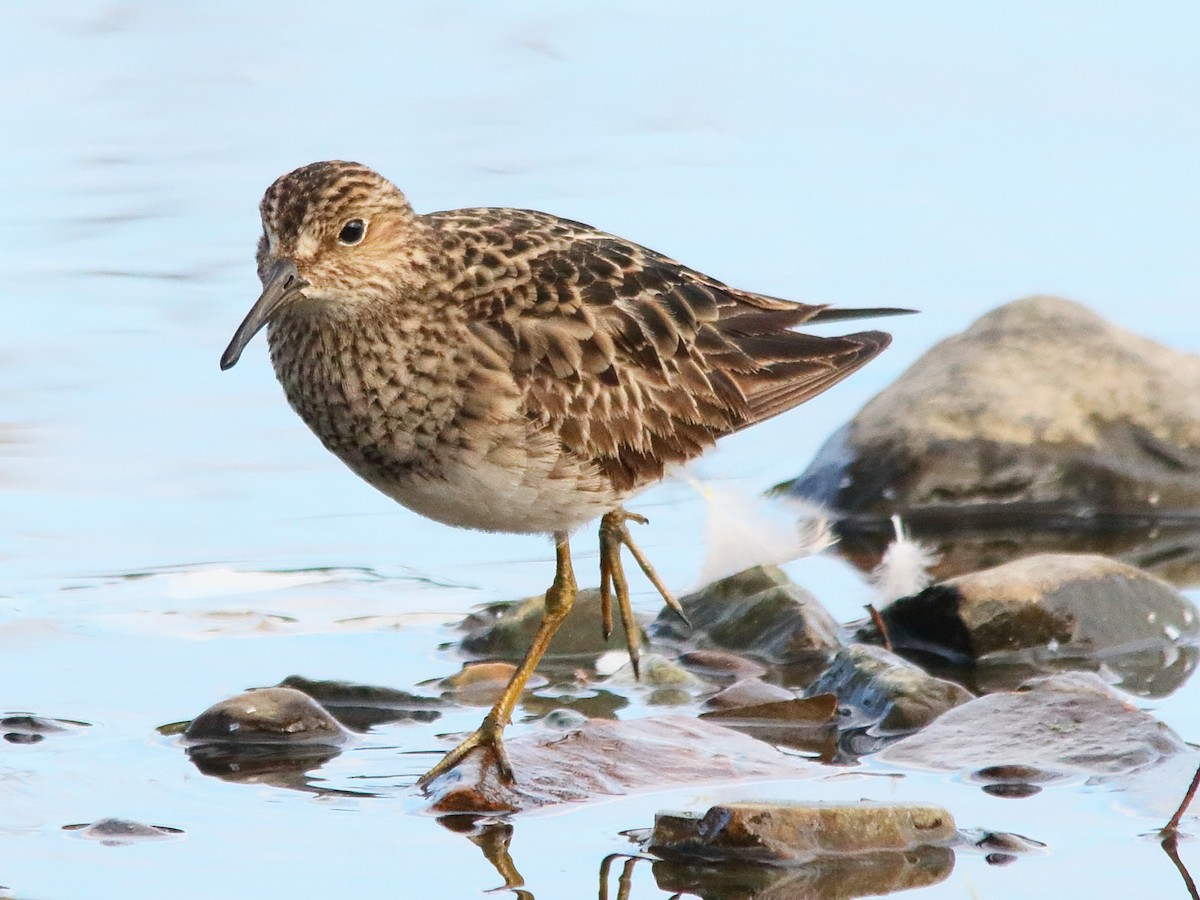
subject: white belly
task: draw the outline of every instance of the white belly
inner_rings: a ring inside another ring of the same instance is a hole
[[[442,465],[439,475],[418,475],[399,481],[379,481],[367,478],[379,489],[403,505],[424,516],[449,525],[478,530],[512,533],[568,533],[620,505],[624,497],[607,488],[573,476],[557,477],[551,472],[497,464],[485,458],[477,458],[469,462],[459,461]]]

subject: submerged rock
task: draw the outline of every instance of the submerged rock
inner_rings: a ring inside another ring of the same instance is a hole
[[[732,650],[778,663],[824,661],[842,645],[841,630],[832,617],[811,594],[792,582],[782,570],[772,566],[757,566],[709,585],[679,600],[691,625],[684,625],[670,610],[664,610],[655,623],[653,631],[656,637],[690,644],[695,647]]]
[[[829,668],[809,689],[809,695],[832,693],[853,712],[849,724],[858,727],[869,725],[873,732],[897,734],[913,731],[923,727],[948,710],[972,699],[972,694],[959,684],[931,676],[917,666],[882,648],[864,644],[853,644],[840,651]]]
[[[65,720],[29,714],[13,714],[0,717],[0,734],[6,742],[17,744],[32,744],[39,743],[49,735],[66,733],[84,727],[89,727],[89,723],[72,720]]]
[[[1061,657],[1102,657],[1166,646],[1194,645],[1200,637],[1200,615],[1191,602],[1172,586],[1136,568],[1103,557],[1088,555],[1040,554],[940,583],[889,605],[881,614],[893,646],[930,652],[957,662],[998,660],[1032,648],[1048,649]]]
[[[149,825],[131,820],[110,817],[101,819],[94,822],[63,826],[64,831],[76,832],[79,837],[98,841],[107,846],[117,846],[150,841],[158,841],[176,838],[184,834],[182,829],[167,826]]]
[[[469,706],[489,707],[497,702],[517,668],[516,664],[505,662],[475,662],[466,665],[458,672],[439,682],[457,702]],[[526,689],[534,689],[546,685],[546,680],[535,675],[527,681]]]
[[[471,754],[458,767],[434,780],[427,790],[434,813],[487,813],[524,811],[548,805],[580,801],[675,785],[732,781],[747,778],[793,778],[814,776],[823,771],[818,764],[781,753],[771,746],[727,728],[680,714],[626,721],[589,720],[576,730],[523,734],[505,742],[517,778],[513,785],[502,784],[482,750]]]
[[[1089,673],[1070,673],[1034,680],[1021,691],[983,696],[945,713],[924,729],[893,744],[879,755],[880,761],[940,771],[972,773],[978,782],[998,784],[997,773],[1023,771],[1037,773],[1037,781],[1052,780],[1053,773],[1102,778],[1122,776],[1155,766],[1187,749],[1186,744],[1163,723],[1123,701],[1096,676]],[[1025,774],[1017,782],[1032,783]]]
[[[800,750],[816,756],[825,762],[831,761],[837,754],[838,727],[840,720],[837,697],[831,694],[822,694],[810,697],[797,697],[785,691],[787,697],[750,704],[712,709],[701,714],[701,719],[716,722],[768,743]]]
[[[382,686],[334,680],[316,680],[293,674],[284,679],[277,687],[299,690],[313,699],[324,709],[336,717],[339,723],[354,731],[362,732],[378,724],[402,721],[431,722],[441,715],[437,708],[447,705],[443,699]]]
[[[1112,325],[1085,307],[1060,298],[1040,296],[1015,301],[985,315],[964,332],[936,345],[830,440],[807,471],[785,489],[847,515],[876,516],[940,509],[949,517],[1006,512],[1012,516],[1065,511],[1083,516],[1144,514],[1155,516],[1167,510],[1200,516],[1200,357],[1180,353]]]

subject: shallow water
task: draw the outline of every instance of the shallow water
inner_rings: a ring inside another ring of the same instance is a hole
[[[1190,352],[1200,348],[1195,251],[1200,239],[1197,11],[1188,3],[1135,7],[927,4],[922,18],[885,3],[815,9],[803,4],[389,4],[264,6],[76,3],[9,5],[0,13],[0,87],[5,194],[0,220],[5,326],[0,333],[0,713],[25,712],[90,723],[34,744],[0,744],[0,882],[19,897],[360,895],[477,896],[503,881],[474,844],[428,817],[410,782],[433,761],[439,733],[473,726],[480,710],[452,710],[436,723],[381,726],[324,767],[290,784],[235,784],[200,775],[160,726],[193,716],[214,701],[293,673],[405,688],[456,671],[453,623],[478,603],[540,592],[550,575],[551,548],[541,539],[464,533],[429,523],[378,496],[327,455],[283,403],[259,338],[233,372],[220,373],[216,359],[254,297],[258,196],[275,175],[316,158],[360,158],[396,180],[420,210],[468,205],[525,205],[596,223],[749,289],[818,302],[919,307],[923,314],[889,323],[897,342],[878,362],[803,409],[728,440],[694,472],[748,496],[802,470],[826,436],[930,346],[1000,303],[1031,292],[1056,292],[1085,302],[1115,322]],[[1047,843],[1050,851],[1003,868],[961,853],[952,874],[920,897],[1187,896],[1176,870],[1148,834],[1165,821],[1189,774],[1164,771],[1136,790],[1061,783],[1021,802],[990,797],[969,783],[913,773],[895,779],[871,764],[817,781],[662,792],[517,818],[510,855],[537,898],[593,896],[603,857],[632,849],[620,831],[649,825],[658,808],[702,809],[719,797],[907,798],[944,803],[964,826],[1014,831]],[[672,586],[695,585],[703,560],[706,502],[685,482],[647,492],[635,507],[653,519],[641,542]],[[857,617],[870,591],[850,566],[825,555],[788,568],[842,619]],[[111,848],[63,828],[112,815],[184,830],[178,838]],[[1188,740],[1200,736],[1196,685],[1143,702]],[[637,864],[630,897],[664,897],[647,863]],[[594,566],[595,550],[580,541],[578,569]],[[638,608],[651,614],[655,597],[639,582]],[[624,716],[653,713],[636,692]],[[1200,865],[1196,843],[1182,844],[1183,861]]]

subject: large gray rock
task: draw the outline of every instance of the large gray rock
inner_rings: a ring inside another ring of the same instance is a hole
[[[941,341],[832,438],[808,470],[787,489],[846,514],[877,515],[943,508],[992,515],[998,505],[1021,503],[1041,512],[1066,510],[1086,514],[1151,514],[1166,510],[1200,515],[1200,357],[1181,353],[1113,326],[1081,305],[1055,297],[1038,296],[1015,301],[985,315],[963,333]]]

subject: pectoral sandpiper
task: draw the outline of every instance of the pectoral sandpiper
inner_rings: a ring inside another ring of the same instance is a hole
[[[423,787],[478,747],[489,749],[503,779],[514,777],[500,738],[523,688],[574,601],[576,587],[568,541],[571,532],[598,517],[602,606],[608,630],[614,591],[636,665],[637,639],[620,552],[626,546],[669,604],[678,606],[629,537],[625,500],[662,478],[666,467],[696,458],[719,438],[784,412],[834,385],[885,349],[890,336],[877,330],[828,338],[791,330],[801,324],[883,314],[899,310],[846,310],[796,303],[733,288],[648,249],[577,222],[529,209],[480,208],[416,214],[396,186],[361,164],[333,161],[309,164],[277,179],[260,204],[263,227],[256,258],[263,291],[220,359],[223,370],[233,366],[254,334],[267,325],[271,360],[289,402],[322,443],[367,482],[408,508],[448,525],[489,531],[550,534],[556,545],[557,567],[539,630],[507,688],[478,729],[421,778]]]

